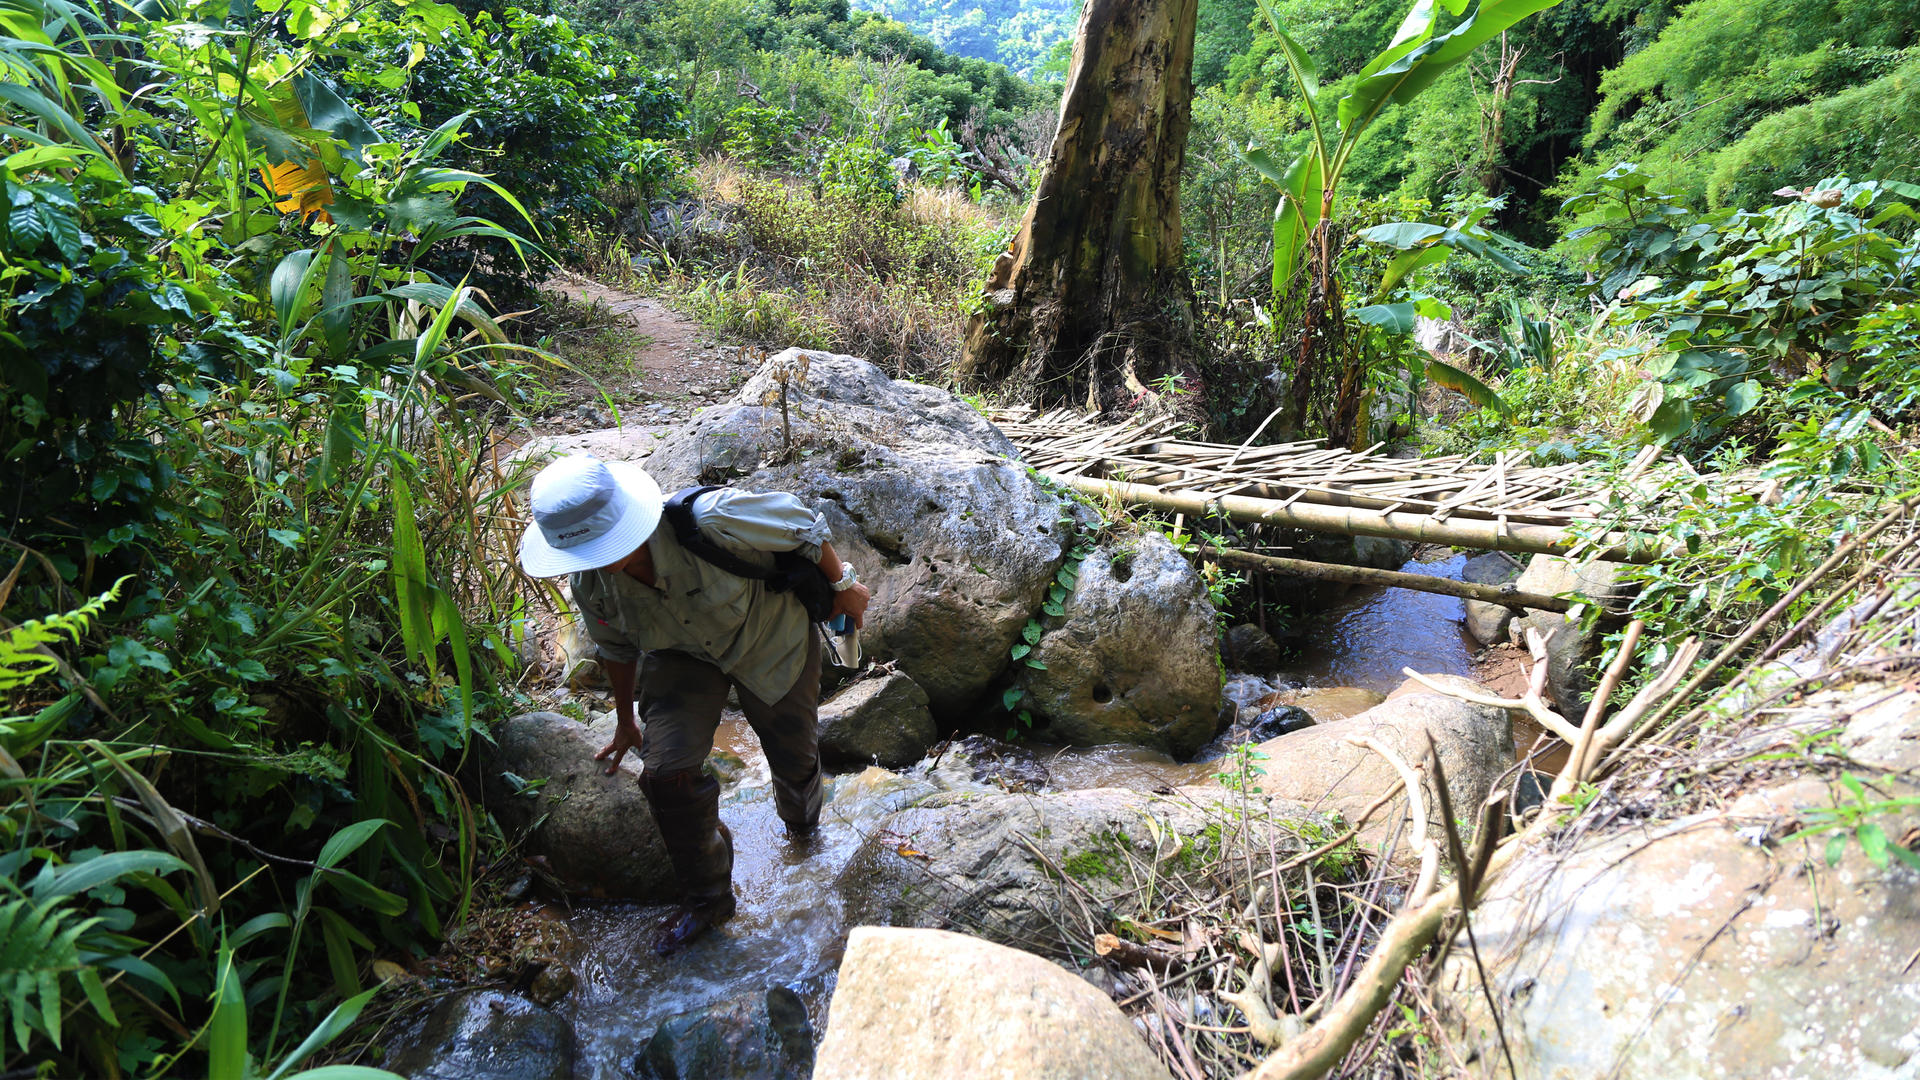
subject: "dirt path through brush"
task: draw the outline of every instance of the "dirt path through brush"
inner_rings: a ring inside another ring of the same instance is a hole
[[[761,350],[718,343],[694,320],[643,294],[575,275],[561,273],[549,282],[548,289],[586,308],[588,314],[581,331],[591,330],[599,318],[615,320],[630,339],[632,366],[624,375],[603,377],[598,389],[587,379],[574,380],[571,386],[554,386],[562,395],[561,402],[540,420],[549,433],[576,432],[616,426],[601,391],[620,409],[619,427],[655,427],[684,421],[698,408],[725,400],[758,366]]]

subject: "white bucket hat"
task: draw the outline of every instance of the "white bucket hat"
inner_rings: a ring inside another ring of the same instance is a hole
[[[651,535],[660,521],[664,499],[656,481],[635,463],[623,461],[605,462],[589,455],[579,454],[559,459],[543,469],[530,485],[530,503],[535,525],[523,532],[519,552],[521,564],[529,576],[546,577],[600,568],[632,552]]]

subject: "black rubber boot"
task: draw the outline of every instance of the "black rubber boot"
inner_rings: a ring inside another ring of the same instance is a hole
[[[719,782],[699,771],[690,771],[659,777],[643,776],[641,782],[684,895],[681,905],[667,917],[654,941],[655,952],[667,956],[733,916],[737,907],[731,890],[732,836],[718,816]]]

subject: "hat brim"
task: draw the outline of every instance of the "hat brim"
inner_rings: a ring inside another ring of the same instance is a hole
[[[631,553],[649,538],[657,527],[661,518],[664,499],[657,482],[636,463],[628,461],[606,461],[605,466],[629,499],[629,511],[609,531],[587,543],[563,549],[552,548],[538,525],[529,525],[522,535],[519,556],[523,570],[532,577],[550,577],[600,568]]]

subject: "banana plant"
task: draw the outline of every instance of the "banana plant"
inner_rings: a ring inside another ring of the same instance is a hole
[[[1473,54],[1481,45],[1559,0],[1415,0],[1387,47],[1367,62],[1338,101],[1323,100],[1316,63],[1291,35],[1268,0],[1256,0],[1273,31],[1309,121],[1311,136],[1307,149],[1285,166],[1268,151],[1250,146],[1243,156],[1281,192],[1274,216],[1272,292],[1276,312],[1285,311],[1297,294],[1305,293],[1298,319],[1287,326],[1296,346],[1292,393],[1293,425],[1305,422],[1318,384],[1333,389],[1325,433],[1335,445],[1354,445],[1363,435],[1367,379],[1364,353],[1350,341],[1335,269],[1340,252],[1330,228],[1340,183],[1355,148],[1375,120],[1391,105],[1404,104]],[[1452,247],[1478,241],[1457,229],[1398,222],[1394,228],[1438,231],[1414,238],[1388,271],[1397,279],[1446,258]],[[1412,311],[1368,309],[1362,321],[1379,327],[1388,318],[1411,325]],[[1327,357],[1346,358],[1330,378],[1320,372]],[[1435,369],[1436,381],[1455,383],[1464,372]],[[1443,10],[1458,19],[1445,33],[1440,30]]]
[[[1415,0],[1387,48],[1370,59],[1349,91],[1334,104],[1321,101],[1318,70],[1311,57],[1290,35],[1268,0],[1257,0],[1279,42],[1281,52],[1310,121],[1312,139],[1307,149],[1284,168],[1266,150],[1248,149],[1249,162],[1282,190],[1275,215],[1273,286],[1276,305],[1295,289],[1297,271],[1331,214],[1339,185],[1357,142],[1388,106],[1407,103],[1452,68],[1465,61],[1476,49],[1529,16],[1556,5],[1560,0]],[[1323,236],[1314,252],[1317,276],[1332,275],[1332,261]],[[1449,31],[1438,33],[1442,8],[1460,19]]]

